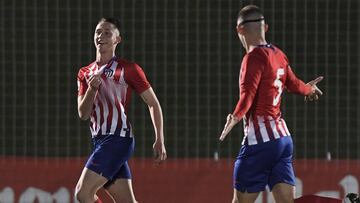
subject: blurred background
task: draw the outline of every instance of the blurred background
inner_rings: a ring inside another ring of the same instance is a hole
[[[302,97],[283,93],[282,111],[295,143],[295,165],[298,171],[313,169],[314,165],[327,168],[342,168],[340,172],[355,171],[359,168],[360,149],[359,127],[360,123],[359,64],[360,4],[358,0],[262,0],[247,1],[233,0],[66,0],[0,0],[0,165],[0,203],[5,194],[5,185],[15,189],[13,202],[21,201],[20,193],[31,184],[22,178],[18,185],[13,186],[10,162],[18,169],[20,163],[25,171],[30,166],[40,166],[54,162],[55,166],[80,160],[70,179],[75,184],[85,161],[92,149],[88,123],[80,120],[77,113],[77,93],[76,78],[78,70],[94,61],[95,53],[93,38],[95,26],[101,17],[118,17],[122,23],[120,31],[123,40],[116,50],[119,56],[138,63],[144,70],[163,107],[167,151],[170,159],[168,165],[161,166],[159,170],[167,171],[185,166],[195,171],[212,168],[227,171],[218,177],[227,181],[226,189],[231,196],[231,180],[232,162],[239,150],[243,134],[242,125],[238,125],[224,143],[219,144],[218,139],[228,113],[232,112],[238,99],[238,80],[240,65],[244,52],[235,30],[237,14],[240,8],[251,3],[260,6],[270,27],[267,36],[267,41],[281,48],[287,55],[294,71],[305,82],[321,75],[325,77],[319,86],[326,94],[316,103],[305,103]],[[129,114],[136,138],[136,147],[133,160],[134,176],[150,164],[154,134],[148,110],[138,95],[133,95]],[[346,191],[343,186],[338,196],[343,196]],[[190,198],[181,202],[195,202]],[[45,184],[44,189],[51,186]]]

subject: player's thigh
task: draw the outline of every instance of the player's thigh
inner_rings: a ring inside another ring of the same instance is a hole
[[[276,202],[277,203],[293,203],[294,201],[295,187],[292,185],[284,183],[278,183],[277,185],[276,183],[272,189],[272,191],[273,195]]]
[[[236,190],[235,188],[234,190],[234,195],[232,203],[254,203],[259,194],[259,192],[254,193],[250,193],[244,192],[245,193]]]
[[[76,186],[76,193],[83,192],[88,193],[89,195],[93,194],[94,195],[98,189],[100,189],[108,180],[104,177],[88,169],[89,168],[84,168]]]
[[[131,179],[127,179],[119,178],[121,179],[116,179],[113,183],[106,188],[107,192],[111,195],[115,202],[128,203],[136,203],[136,202],[132,186],[132,182]]]
[[[292,163],[293,151],[292,141],[290,137],[286,137],[281,139],[280,140],[279,148],[282,149],[281,152],[280,156],[274,166],[272,167],[270,176],[268,182],[268,184],[270,188],[270,190],[273,190],[273,188],[276,184],[281,183],[285,183],[290,185],[295,186],[295,176]]]
[[[236,190],[241,192],[256,193],[265,190],[271,169],[272,159],[271,153],[267,153],[267,145],[263,145],[251,146],[242,146],[239,155],[236,160],[234,164],[233,181],[233,186]]]

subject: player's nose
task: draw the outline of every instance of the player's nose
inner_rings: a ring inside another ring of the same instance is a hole
[[[101,32],[97,35],[97,38],[100,38],[104,36],[104,34],[105,33]]]

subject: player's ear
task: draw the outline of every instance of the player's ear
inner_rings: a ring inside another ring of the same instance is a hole
[[[121,36],[119,35],[120,36],[116,36],[116,44],[119,44],[122,40]]]
[[[269,28],[268,24],[266,24],[264,25],[265,31],[266,32],[267,32]]]
[[[242,36],[244,33],[244,26],[243,25],[239,25],[235,28],[237,29],[237,33],[241,34]]]

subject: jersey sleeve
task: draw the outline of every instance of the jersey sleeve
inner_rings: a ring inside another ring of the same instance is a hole
[[[140,94],[151,87],[151,86],[146,77],[144,72],[140,66],[135,63],[133,63],[127,68],[124,77],[125,75],[125,81],[134,89],[137,94]]]
[[[311,87],[305,84],[302,80],[298,79],[294,73],[293,72],[290,66],[288,64],[287,69],[287,77],[285,85],[287,90],[292,93],[298,93],[296,94],[306,95],[310,94],[311,90]]]
[[[252,104],[258,88],[261,79],[262,73],[264,69],[266,64],[264,60],[259,57],[255,55],[249,55],[243,60],[245,60],[241,69],[239,81],[239,99],[235,109],[233,115],[240,119],[247,113],[250,108]]]
[[[81,96],[85,94],[88,87],[88,85],[85,78],[84,71],[81,69],[80,69],[77,76],[77,82],[78,92],[78,96]]]

